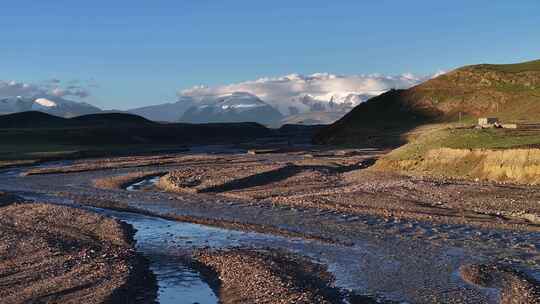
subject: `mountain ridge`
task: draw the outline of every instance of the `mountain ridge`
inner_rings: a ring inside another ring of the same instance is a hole
[[[4,115],[0,115],[0,128],[8,129],[39,128],[60,128],[97,126],[101,127],[114,126],[127,126],[131,125],[139,127],[147,125],[156,125],[159,124],[136,115],[125,113],[101,113],[89,114],[67,118],[50,114],[40,111],[23,111]]]
[[[471,120],[481,116],[494,116],[507,121],[540,121],[540,60],[515,64],[499,65],[485,64],[464,66],[405,90],[392,90],[371,99],[357,106],[343,117],[317,134],[314,140],[316,143],[333,144],[357,144],[378,136],[382,133],[391,132],[401,133],[420,125],[433,122],[457,122],[461,118]]]
[[[15,96],[0,98],[0,114],[10,114],[20,112],[31,111],[36,110],[57,116],[66,117],[66,118],[89,114],[98,113],[102,111],[102,110],[88,103],[69,100],[60,97],[48,95],[38,95],[30,97]]]
[[[255,121],[267,125],[276,125],[282,118],[282,114],[274,108],[266,103],[256,96],[252,94],[244,92],[237,92],[219,97],[215,100],[212,100],[208,102],[204,102],[194,105],[186,110],[179,121],[191,123],[220,122],[236,122]]]

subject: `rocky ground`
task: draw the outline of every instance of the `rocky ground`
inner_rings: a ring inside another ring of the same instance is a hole
[[[155,297],[155,286],[146,261],[134,251],[132,235],[133,231],[127,225],[93,213],[63,206],[35,203],[26,203],[14,196],[0,193],[0,303],[151,303]]]
[[[200,160],[200,157],[196,156],[182,155],[172,155],[162,154],[155,156],[131,156],[108,158],[101,158],[79,161],[75,161],[68,165],[63,165],[52,167],[44,167],[36,168],[25,171],[24,175],[64,173],[72,173],[94,171],[107,169],[130,168],[136,167],[155,166],[171,164],[182,162],[188,162],[192,160]]]
[[[94,186],[98,188],[107,189],[122,189],[132,184],[152,176],[158,176],[164,174],[164,173],[157,171],[155,172],[135,172],[125,175],[108,177],[96,179],[93,182]]]
[[[536,218],[540,213],[539,187],[405,177],[369,169],[380,151],[306,151],[282,154],[185,155],[167,156],[166,164],[155,157],[147,162],[138,158],[126,164],[125,160],[86,160],[60,166],[34,169],[31,176],[19,177],[19,171],[5,173],[2,188],[27,193],[37,193],[72,199],[78,203],[133,210],[207,225],[304,237],[342,244],[367,244],[376,248],[376,256],[361,254],[350,265],[364,272],[365,287],[371,291],[402,294],[417,303],[490,303],[480,290],[455,283],[456,273],[462,264],[476,264],[486,262],[539,272],[540,266],[539,225]],[[132,192],[122,189],[127,183],[158,172],[170,172],[159,180],[162,189]],[[99,187],[99,180],[107,181],[104,187]]]
[[[474,284],[489,288],[496,288],[501,291],[500,304],[520,304],[522,303],[535,304],[540,303],[540,285],[536,281],[525,274],[503,265],[483,264],[478,265],[465,265],[461,267],[460,272],[461,276],[466,280]]]
[[[214,281],[213,285],[223,304],[240,303],[266,303],[270,304],[299,303],[341,303],[341,295],[337,289],[332,287],[332,276],[326,271],[322,265],[315,264],[298,256],[294,256],[284,252],[255,250],[236,248],[227,250],[201,250],[195,254],[195,258],[203,272],[210,281]]]
[[[344,212],[350,214],[368,214],[387,217],[435,221],[444,223],[467,224],[490,227],[506,227],[536,231],[540,231],[540,191],[535,187],[436,179],[427,179],[408,177],[362,168],[371,164],[372,159],[361,156],[338,156],[313,158],[303,155],[297,160],[243,158],[239,157],[211,162],[193,162],[169,173],[160,180],[159,186],[168,190],[201,193],[210,193],[253,201],[262,201],[284,206]]]

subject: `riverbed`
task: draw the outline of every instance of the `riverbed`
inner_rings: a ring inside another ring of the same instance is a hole
[[[344,217],[340,214],[315,215],[310,211],[244,205],[231,202],[219,205],[212,202],[212,198],[193,195],[173,195],[153,190],[139,191],[151,186],[157,179],[139,181],[129,189],[134,191],[93,189],[88,182],[97,177],[132,172],[137,169],[122,169],[80,173],[21,177],[16,170],[2,172],[0,190],[13,191],[23,196],[41,201],[79,206],[78,197],[97,200],[112,199],[126,203],[132,207],[159,215],[171,214],[242,220],[257,223],[272,224],[281,228],[312,233],[329,230],[335,232],[341,231],[338,237],[350,241],[348,245],[244,231],[219,228],[164,219],[160,217],[100,209],[92,209],[132,224],[136,229],[137,249],[151,261],[151,267],[158,279],[160,303],[170,303],[181,298],[186,302],[217,303],[217,297],[196,270],[190,268],[185,261],[196,248],[210,247],[218,249],[231,247],[268,248],[284,249],[325,264],[335,276],[335,283],[339,288],[385,301],[416,303],[498,303],[497,290],[483,288],[465,283],[456,272],[462,264],[488,262],[498,255],[505,254],[510,258],[521,259],[519,248],[496,248],[486,242],[482,248],[409,238],[405,228],[399,237],[374,230],[379,227],[429,227],[427,223],[386,222],[370,217]],[[529,238],[533,240],[539,235],[508,231],[492,231],[526,243]],[[434,226],[440,234],[452,230],[462,229],[464,235],[477,235],[478,230],[471,227]],[[535,269],[531,268],[530,273],[537,274]]]

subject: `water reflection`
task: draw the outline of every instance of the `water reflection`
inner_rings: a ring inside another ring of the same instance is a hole
[[[153,177],[146,178],[138,182],[132,184],[127,187],[126,186],[126,190],[131,191],[138,191],[148,189],[152,187],[159,181],[160,177],[161,176],[151,176]]]

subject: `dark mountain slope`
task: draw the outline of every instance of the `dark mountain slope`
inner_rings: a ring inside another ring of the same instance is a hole
[[[83,115],[72,118],[65,118],[38,111],[27,111],[10,114],[0,115],[0,128],[63,128],[82,127],[86,126],[97,127],[113,126],[114,127],[130,125],[134,126],[155,125],[156,123],[139,116],[131,114],[117,113],[104,113]]]
[[[46,128],[65,127],[71,125],[71,120],[60,117],[37,111],[28,111],[26,112],[21,112],[10,114],[0,116],[0,128]]]
[[[104,125],[146,125],[157,124],[157,123],[137,115],[124,113],[102,113],[98,114],[91,114],[79,116],[69,119],[73,122],[79,125],[89,125],[93,126]]]
[[[185,123],[163,124],[151,121],[136,115],[120,113],[93,114],[67,119],[36,111],[25,112],[5,115],[0,115],[0,145],[33,145],[37,147],[45,145],[61,145],[77,147],[87,146],[98,149],[101,145],[177,145],[219,143],[232,143],[264,137],[274,136],[273,131],[257,123],[225,123],[193,124]]]

